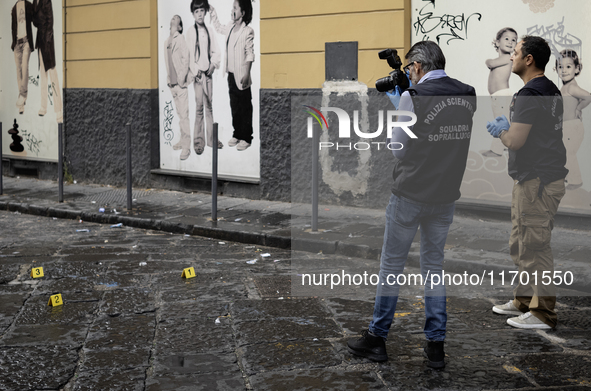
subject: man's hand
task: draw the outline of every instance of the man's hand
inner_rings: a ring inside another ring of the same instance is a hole
[[[399,86],[395,86],[395,89],[390,91],[386,91],[387,96],[389,97],[392,103],[396,109],[398,109],[400,102],[401,94]]]
[[[487,129],[490,134],[495,138],[499,138],[499,136],[503,131],[507,131],[510,127],[509,120],[508,122],[507,118],[503,115],[498,117],[493,121],[487,123]]]
[[[240,83],[241,83],[242,88],[245,88],[248,84],[250,79],[250,75],[249,74],[245,74],[241,79]]]
[[[207,72],[205,72],[205,73],[207,77],[211,77],[215,69],[215,66],[212,64],[210,64],[210,66]]]

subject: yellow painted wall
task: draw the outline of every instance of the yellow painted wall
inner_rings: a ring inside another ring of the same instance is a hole
[[[410,47],[410,0],[372,0],[367,2],[356,0],[294,0],[290,1],[276,0],[261,0],[261,88],[321,88],[325,78],[324,53],[325,42],[349,41],[357,41],[359,46],[358,69],[359,80],[373,88],[376,80],[387,75],[391,70],[384,60],[379,60],[377,54],[379,50],[390,48],[397,49],[402,59]]]
[[[65,7],[64,30],[65,88],[125,88],[144,89],[157,88],[157,0],[64,0]]]
[[[261,9],[261,88],[320,88],[324,80],[324,42],[359,41],[359,80],[373,88],[375,80],[388,74],[391,70],[384,61],[378,60],[377,51],[387,48],[397,48],[401,57],[410,48],[410,0],[371,0],[366,2],[357,0],[259,0]],[[158,88],[158,40],[157,0],[65,0],[64,31],[65,88],[132,88],[143,89]]]

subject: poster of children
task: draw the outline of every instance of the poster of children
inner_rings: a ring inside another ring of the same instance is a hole
[[[251,0],[174,0],[158,2],[159,36],[159,64],[160,144],[161,170],[188,172],[207,176],[211,175],[213,147],[218,149],[219,176],[255,182],[259,177],[259,128],[260,50],[260,16],[259,3]],[[218,142],[213,141],[214,123],[218,123]]]
[[[446,70],[447,74],[475,87],[478,97],[478,108],[475,117],[467,168],[462,185],[462,201],[510,206],[513,181],[508,174],[508,150],[500,141],[491,137],[486,129],[487,122],[503,115],[508,118],[513,95],[524,86],[523,81],[513,72],[511,58],[518,43],[524,35],[540,36],[548,41],[552,54],[543,74],[560,89],[563,99],[563,141],[567,154],[566,194],[560,203],[561,210],[591,213],[591,134],[591,110],[589,106],[591,102],[591,67],[585,67],[587,56],[591,56],[591,33],[587,28],[585,17],[591,10],[591,3],[584,0],[500,0],[493,3],[482,0],[457,0],[446,2],[436,2],[432,0],[412,0],[411,41],[432,40],[439,43],[447,59]]]

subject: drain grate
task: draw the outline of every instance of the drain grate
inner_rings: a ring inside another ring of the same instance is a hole
[[[76,200],[79,201],[96,201],[97,204],[105,205],[108,204],[123,204],[127,202],[127,191],[124,189],[116,189],[82,197]],[[137,199],[148,195],[152,192],[145,190],[132,190],[132,198]]]

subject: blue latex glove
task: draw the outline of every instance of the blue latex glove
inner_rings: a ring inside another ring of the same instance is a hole
[[[491,122],[487,122],[487,129],[488,131],[493,137],[498,138],[502,131],[507,130],[511,127],[510,126],[508,119],[503,115],[498,117],[493,121]]]
[[[401,93],[399,86],[395,86],[395,89],[390,91],[386,91],[386,93],[391,101],[395,108],[398,109],[400,103]]]

